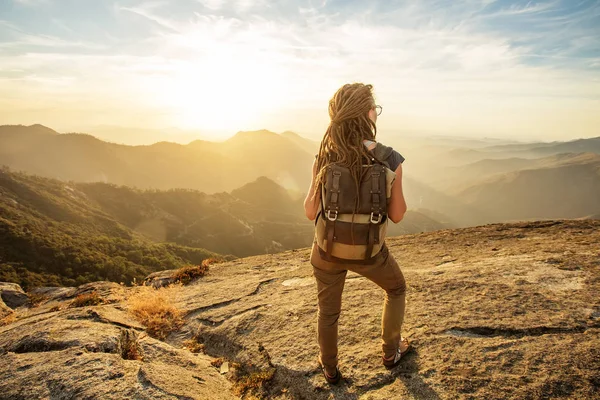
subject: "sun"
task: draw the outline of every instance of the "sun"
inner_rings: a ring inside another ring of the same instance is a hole
[[[227,130],[243,130],[260,124],[263,116],[278,107],[277,99],[283,97],[280,71],[273,65],[261,60],[222,56],[178,66],[162,83],[161,95],[161,102],[170,114],[174,125],[188,129]]]

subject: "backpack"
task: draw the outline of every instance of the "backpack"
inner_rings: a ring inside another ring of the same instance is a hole
[[[375,256],[385,248],[384,241],[387,230],[387,205],[391,196],[391,187],[396,176],[385,160],[393,149],[378,143],[372,151],[371,165],[362,164],[362,176],[357,199],[356,185],[348,168],[337,164],[331,164],[326,167],[325,182],[321,186],[321,200],[315,223],[315,241],[322,259],[330,262],[341,263],[371,264],[375,262]]]

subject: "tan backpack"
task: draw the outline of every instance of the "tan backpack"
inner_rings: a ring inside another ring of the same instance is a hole
[[[396,175],[385,161],[392,149],[379,143],[372,151],[371,165],[363,165],[363,174],[357,197],[356,186],[349,169],[341,165],[331,164],[326,167],[325,183],[321,187],[321,200],[315,224],[315,240],[318,246],[321,258],[330,262],[370,264],[375,261],[374,257],[382,250],[387,230],[387,207],[391,194],[391,188]]]

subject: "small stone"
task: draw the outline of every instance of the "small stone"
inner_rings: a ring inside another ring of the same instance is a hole
[[[229,372],[229,364],[228,362],[224,362],[221,366],[220,371],[221,374],[225,374],[225,373]]]

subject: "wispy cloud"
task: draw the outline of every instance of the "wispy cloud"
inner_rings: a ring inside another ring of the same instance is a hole
[[[149,124],[196,125],[208,129],[290,128],[305,131],[318,130],[327,121],[323,106],[336,88],[346,81],[360,80],[374,83],[379,97],[386,105],[386,118],[381,119],[382,127],[389,129],[482,131],[488,129],[537,133],[553,132],[558,136],[568,120],[581,117],[581,111],[573,112],[573,101],[579,102],[579,110],[587,110],[600,102],[600,46],[598,42],[600,7],[597,2],[477,0],[458,2],[448,0],[406,1],[397,7],[390,2],[334,2],[307,0],[296,4],[282,1],[242,0],[183,0],[179,2],[122,0],[118,3],[103,3],[105,31],[90,35],[84,25],[61,14],[58,7],[52,17],[55,30],[39,32],[24,20],[8,19],[0,22],[0,64],[13,71],[0,81],[0,88],[10,87],[24,109],[29,95],[40,92],[75,101],[86,93],[99,100],[89,106],[105,109],[112,104],[137,115],[144,110],[160,110]],[[544,114],[562,115],[560,125]],[[2,29],[10,31],[10,40],[1,40]],[[125,95],[126,101],[113,96],[114,91]]]
[[[517,15],[532,14],[538,14],[548,12],[560,5],[560,1],[536,2],[530,1],[525,4],[512,4],[495,14],[490,15],[493,17],[495,16],[506,15],[513,16]]]
[[[227,2],[226,0],[198,0],[199,3],[206,8],[212,10],[216,11],[222,8]]]
[[[172,21],[167,18],[162,17],[157,13],[153,13],[152,10],[159,5],[152,3],[147,3],[136,7],[120,7],[119,9],[123,11],[129,12],[144,18],[155,23],[159,26],[175,32],[179,31],[176,23]]]

